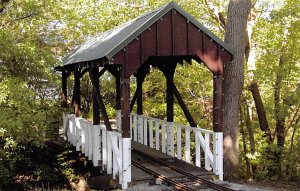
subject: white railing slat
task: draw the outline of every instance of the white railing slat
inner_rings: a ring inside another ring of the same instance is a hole
[[[136,141],[138,140],[137,137],[138,136],[137,129],[138,128],[137,121],[137,115],[133,115],[134,119],[134,128],[133,126],[134,130],[134,141],[138,142]]]
[[[139,115],[138,116],[138,142],[142,144],[143,144],[143,116]]]
[[[150,148],[153,148],[153,121],[151,118],[149,121],[149,144]]]
[[[182,158],[182,146],[181,139],[182,141],[181,136],[181,132],[182,130],[180,125],[177,125],[177,159],[181,160]]]
[[[102,129],[101,128],[102,140],[102,170],[105,170],[107,167],[107,162],[108,158],[107,157],[108,153],[107,148],[107,131],[106,131]]]
[[[160,149],[160,145],[159,132],[159,122],[155,120],[154,119],[155,125],[155,142],[156,148],[155,146],[156,150],[158,150]]]
[[[189,128],[185,128],[185,149],[186,147],[185,156],[185,161],[189,163],[190,163],[190,130]]]
[[[161,124],[162,138],[162,152],[165,153],[166,153],[166,141],[167,137],[166,130],[166,122],[162,122]]]
[[[148,122],[147,118],[144,118],[144,122],[143,127],[144,127],[143,131],[144,135],[143,141],[144,145],[146,145],[147,147],[148,143],[148,135],[147,131],[148,127]]]
[[[196,131],[195,136],[195,145],[196,149],[195,150],[196,154],[195,152],[196,158],[195,165],[199,167],[201,167],[201,149],[199,136],[197,136],[198,131],[197,133]]]

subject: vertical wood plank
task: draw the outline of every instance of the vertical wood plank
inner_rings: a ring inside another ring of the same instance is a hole
[[[160,145],[159,132],[159,122],[157,121],[155,121],[155,140],[156,148],[155,146],[156,150],[159,150],[160,149]]]
[[[188,163],[190,163],[190,129],[189,127],[185,127],[185,146],[186,150],[185,157],[185,161]]]
[[[144,136],[143,141],[144,145],[146,145],[147,147],[148,143],[148,132],[147,134],[148,130],[148,119],[146,117],[142,117],[144,118],[144,126],[143,124],[144,131],[143,129]]]
[[[143,144],[143,117],[141,115],[137,115],[138,117],[138,142],[142,144]]]
[[[182,158],[182,142],[181,133],[182,129],[180,125],[178,125],[177,128],[177,159],[181,160]]]
[[[206,132],[205,133],[205,140],[204,138],[205,142],[205,169],[207,170],[211,170],[209,157],[210,147],[210,134]]]
[[[112,138],[110,133],[107,133],[107,174],[112,174],[112,169],[113,171],[112,167],[113,167],[112,161],[113,163],[112,152],[112,143],[111,145],[112,140],[111,140]]]
[[[113,179],[116,179],[116,176],[119,170],[118,167],[117,158],[116,158],[114,153],[114,149],[112,149],[113,155],[112,153],[113,162],[112,169],[113,167],[112,176],[113,174]],[[118,145],[119,147],[118,142],[117,136],[113,133],[111,135],[111,141],[118,144],[115,145]],[[113,144],[112,145],[113,147]]]
[[[196,160],[195,162],[196,166],[201,167],[201,152],[200,145],[199,134],[200,132],[198,131],[193,132],[195,133],[195,143],[196,151],[195,149],[196,154],[195,152],[196,156]]]
[[[164,122],[161,123],[162,138],[162,152],[165,153],[166,153],[166,141],[167,137],[166,130],[166,123]]]
[[[134,141],[137,142],[138,140],[138,124],[137,115],[134,115],[134,119],[133,117],[134,121],[134,130],[133,128],[134,134]]]
[[[150,148],[153,148],[153,121],[151,118],[149,121],[149,140],[150,138],[149,142]]]
[[[107,162],[108,158],[107,157],[108,153],[107,146],[107,130],[106,132],[103,128],[102,130],[102,170],[106,170],[107,168]]]

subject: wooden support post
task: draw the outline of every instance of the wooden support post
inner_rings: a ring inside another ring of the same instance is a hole
[[[173,76],[170,76],[166,78],[167,81],[166,82],[167,88],[166,93],[167,93],[166,97],[167,105],[167,121],[169,122],[173,122],[174,120],[174,98],[172,86],[173,80]]]
[[[140,74],[138,74],[137,77],[137,90],[136,88],[137,94],[137,114],[139,115],[143,115],[143,91],[142,86],[144,79],[142,75]]]
[[[67,79],[69,76],[71,74],[63,70],[62,73],[62,89],[61,102],[61,106],[66,108],[68,107],[67,98],[68,100],[67,89]]]
[[[100,94],[100,89],[98,88],[96,88],[96,82],[95,84],[94,80],[96,77],[99,78],[99,75],[95,76],[92,76],[95,74],[91,71],[93,70],[89,70],[90,77],[93,87],[93,91],[96,99],[100,107],[101,113],[103,119],[107,130],[110,131],[112,130],[111,127],[109,120],[104,103]]]
[[[122,77],[121,80],[121,103],[122,125],[122,137],[125,138],[130,138],[130,100],[130,78],[128,77]]]
[[[115,75],[116,85],[115,83],[116,89],[116,102],[115,109],[117,110],[121,110],[121,86],[120,82],[121,78],[120,80],[120,75],[116,76]]]
[[[115,102],[115,108],[116,110],[120,110],[121,108],[121,91],[120,87],[121,89],[120,82],[120,72],[117,65],[110,65],[106,66],[106,67],[110,73],[114,76],[116,81],[115,84],[116,93]]]
[[[130,111],[132,111],[134,105],[137,98],[138,90],[137,92],[137,88],[134,94],[130,103]]]
[[[100,123],[100,108],[99,104],[97,100],[97,96],[96,93],[99,92],[100,92],[99,85],[99,77],[98,79],[99,69],[97,68],[92,68],[91,71],[93,73],[91,77],[93,78],[93,95],[92,93],[93,101],[93,124],[95,125],[99,125]],[[94,90],[95,88],[95,92]]]
[[[222,74],[218,74],[220,75],[214,75],[213,80],[213,131],[216,132],[222,132],[223,128],[223,88],[223,78]]]
[[[73,98],[74,112],[76,117],[80,117],[81,116],[80,105],[81,100],[80,97],[80,78],[81,74],[79,70],[75,70],[77,71],[74,71],[74,83]]]
[[[163,73],[166,79],[166,84],[167,88],[166,91],[167,113],[167,121],[169,122],[173,122],[174,120],[174,95],[173,91],[172,84],[174,84],[174,75],[177,64],[176,60],[175,62],[167,63],[161,66],[160,69]]]
[[[182,109],[191,127],[196,127],[197,125],[194,120],[192,116],[188,110],[187,107],[184,102],[180,95],[180,94],[176,87],[174,82],[170,85],[173,85],[170,87],[172,87],[174,94],[178,101],[178,102]]]
[[[148,64],[144,64],[139,70],[136,76],[137,80],[137,87],[133,97],[130,103],[130,111],[132,111],[135,102],[137,99],[137,113],[138,115],[142,115],[143,113],[143,106],[142,93],[143,95],[142,85],[144,81],[146,76],[149,71],[150,68]]]

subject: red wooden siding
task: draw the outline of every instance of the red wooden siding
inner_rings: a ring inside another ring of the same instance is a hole
[[[171,10],[165,15],[142,33],[138,38],[134,40],[125,47],[125,52],[123,49],[113,57],[115,64],[123,64],[126,76],[130,76],[137,71],[141,64],[151,56],[196,56],[205,63],[208,68],[215,74],[222,74],[223,70],[223,64],[229,62],[232,58],[230,53],[222,48],[218,43],[211,39],[208,35],[201,31],[192,23],[188,22],[186,18],[178,12]]]
[[[144,59],[146,59],[150,56],[157,55],[156,51],[157,49],[156,36],[157,38],[157,26],[155,22],[149,29],[145,31],[141,34],[142,44],[144,55]]]
[[[173,13],[173,21],[172,25],[173,31],[173,38],[174,46],[173,44],[174,50],[174,55],[188,55],[188,50],[187,52],[188,47],[187,42],[188,37],[187,30],[187,19],[184,17],[179,13],[174,10]]]
[[[167,56],[172,55],[172,29],[171,24],[172,26],[172,20],[171,11],[170,11],[159,20],[157,22],[157,55],[160,56]]]

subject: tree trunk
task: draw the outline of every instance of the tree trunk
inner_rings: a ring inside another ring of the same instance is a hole
[[[283,76],[282,75],[282,70],[284,69],[284,65],[283,52],[280,57],[279,66],[279,70],[277,73],[275,81],[274,90],[274,106],[275,110],[276,128],[275,130],[277,139],[277,145],[279,149],[277,153],[275,153],[275,158],[274,171],[277,175],[281,176],[281,165],[282,151],[284,146],[285,138],[285,111],[284,113],[283,108],[281,105],[281,84]]]
[[[254,136],[253,127],[252,129],[250,114],[249,109],[252,109],[248,106],[246,106],[245,117],[246,117],[245,121],[246,119],[246,126],[249,136],[250,148],[251,154],[255,155],[254,154],[256,151]],[[256,172],[257,166],[254,164],[251,165],[252,169],[252,177]]]
[[[240,111],[240,124],[241,124],[240,128],[240,132],[242,136],[243,147],[244,153],[244,157],[246,165],[246,175],[245,175],[247,180],[249,180],[252,176],[251,171],[251,167],[250,162],[246,154],[248,153],[247,143],[245,129],[244,131],[244,126],[246,126],[247,117],[246,114],[245,115],[241,106]],[[242,117],[245,116],[245,118]],[[246,108],[247,110],[247,107]]]
[[[269,127],[264,106],[262,100],[259,90],[256,80],[253,80],[250,85],[249,88],[252,94],[252,96],[254,100],[257,113],[259,121],[261,131],[262,131],[266,134],[264,135],[267,139],[268,143],[271,143],[272,141],[271,131]]]
[[[225,42],[232,46],[235,51],[235,56],[233,62],[226,65],[224,69],[224,115],[224,175],[225,180],[231,180],[236,178],[238,174],[238,167],[239,163],[238,152],[238,137],[239,105],[239,101],[243,86],[244,80],[244,61],[245,57],[246,37],[246,31],[248,15],[249,15],[251,7],[251,0],[230,0],[228,7],[228,15],[226,25]]]

